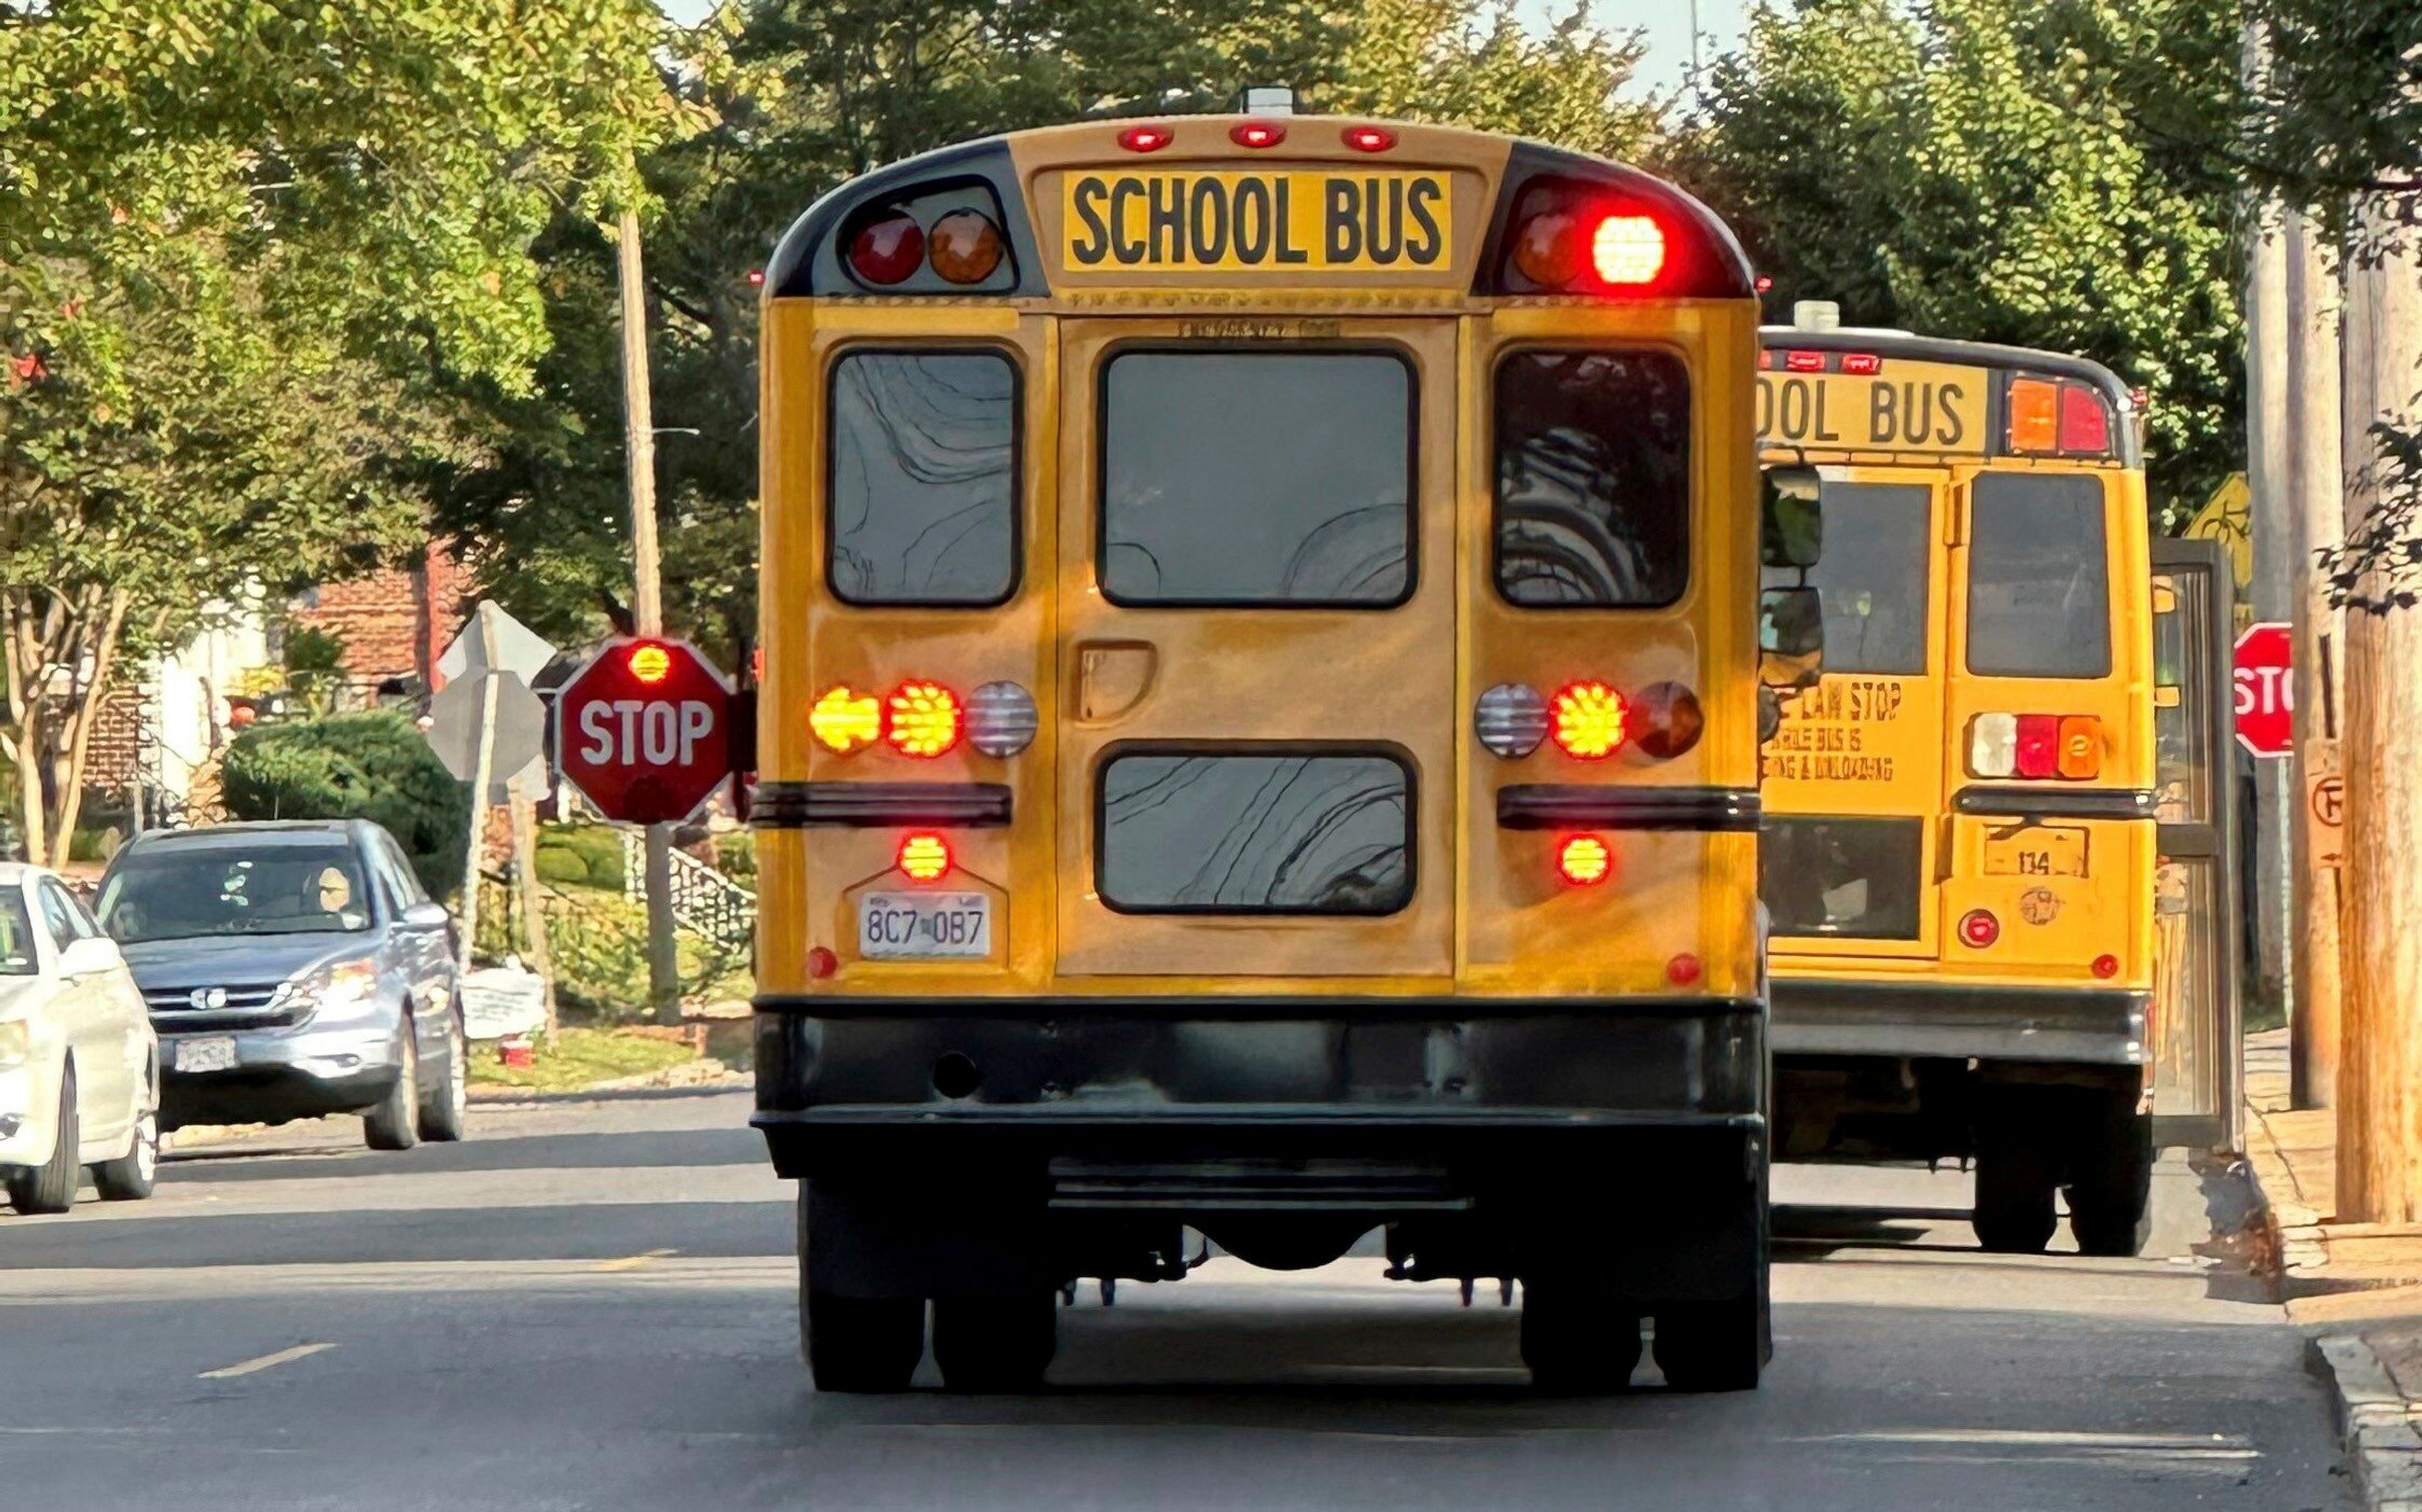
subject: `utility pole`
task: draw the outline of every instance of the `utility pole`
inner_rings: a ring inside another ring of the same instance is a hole
[[[460,915],[459,970],[466,974],[471,970],[479,924],[482,855],[484,850],[500,686],[495,668],[496,649],[493,602],[482,598],[476,608],[477,625],[483,655],[480,692],[480,710],[474,733],[468,834]]]
[[[2359,606],[2346,611],[2344,757],[2346,786],[2341,1052],[2337,1089],[2336,1217],[2343,1222],[2413,1223],[2422,1219],[2422,1023],[2413,1011],[2422,974],[2422,610],[2374,612]],[[2414,200],[2383,195],[2362,202],[2351,230],[2353,244],[2396,239],[2376,266],[2350,251],[2345,267],[2343,459],[2348,528],[2390,505],[2371,426],[2380,421],[2409,430],[2422,422],[2422,247],[2417,247]],[[2385,585],[2374,572],[2362,586],[2376,594]]]
[[[2287,503],[2288,254],[2279,201],[2268,196],[2249,205],[2245,303],[2248,467],[2253,568],[2251,598],[2256,621],[2291,620],[2301,541],[2292,532]],[[2285,824],[2290,762],[2257,760],[2254,764],[2257,787],[2256,896],[2248,900],[2248,924],[2254,929],[2258,990],[2287,998],[2289,892]],[[2244,32],[2244,69],[2249,88],[2258,90],[2267,69],[2267,45],[2259,23],[2249,23]]]
[[[2295,928],[2291,936],[2294,1015],[2291,1023],[2291,1101],[2298,1108],[2328,1107],[2334,1102],[2340,1032],[2340,878],[2337,829],[2317,822],[2331,791],[2342,792],[2339,737],[2343,701],[2341,624],[2317,557],[2343,540],[2339,337],[2340,288],[2336,263],[2310,216],[2292,210],[2287,223],[2288,341],[2288,510],[2298,551],[2292,640],[2294,747],[2290,865]]]
[[[628,480],[633,527],[635,631],[643,637],[663,635],[654,494],[653,429],[648,361],[642,252],[637,211],[625,209],[618,217],[617,233]],[[671,895],[671,825],[655,823],[647,827],[643,878],[647,911],[650,998],[657,1022],[677,1025],[682,1018]]]

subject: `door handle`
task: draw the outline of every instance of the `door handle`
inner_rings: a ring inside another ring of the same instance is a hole
[[[1077,721],[1081,725],[1105,725],[1125,717],[1148,696],[1157,675],[1157,649],[1149,643],[1123,641],[1081,642],[1077,647]]]

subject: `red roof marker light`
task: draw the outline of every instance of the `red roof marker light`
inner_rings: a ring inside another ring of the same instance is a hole
[[[1384,128],[1367,125],[1345,127],[1342,133],[1342,140],[1349,148],[1361,152],[1376,153],[1392,149],[1398,142],[1395,133]]]
[[[1173,132],[1170,127],[1156,125],[1139,125],[1121,132],[1117,139],[1119,147],[1126,150],[1141,153],[1157,151],[1169,146],[1173,139]]]
[[[1242,122],[1230,129],[1230,138],[1236,145],[1250,148],[1266,148],[1280,144],[1285,139],[1286,128],[1280,123],[1257,120]]]

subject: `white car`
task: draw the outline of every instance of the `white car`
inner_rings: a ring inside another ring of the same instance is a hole
[[[74,1204],[84,1166],[91,1166],[96,1189],[107,1200],[141,1198],[151,1193],[158,1161],[159,1048],[140,992],[117,945],[55,874],[37,867],[0,862],[0,1180],[18,1213],[63,1213]]]

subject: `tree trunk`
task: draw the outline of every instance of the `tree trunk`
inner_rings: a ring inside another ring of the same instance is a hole
[[[2294,739],[2293,821],[2290,826],[2292,899],[2295,922],[2290,951],[2294,982],[2291,1047],[2291,1097],[2296,1108],[2328,1107],[2334,1102],[2340,1029],[2339,869],[2313,844],[2315,787],[2339,772],[2342,628],[2316,557],[2343,539],[2337,273],[2310,218],[2291,212],[2288,228],[2288,515],[2297,550],[2293,607]]]
[[[2337,1113],[2336,1208],[2340,1221],[2411,1223],[2422,1219],[2422,1021],[2413,1010],[2422,995],[2422,612],[2349,610],[2345,756],[2347,778],[2343,1008]],[[2408,244],[2376,268],[2351,264],[2346,315],[2345,451],[2351,519],[2387,506],[2371,424],[2379,420],[2408,429],[2422,422],[2414,396],[2422,387],[2422,257],[2404,226]],[[2365,210],[2367,229],[2378,234],[2395,226],[2400,206],[2376,201]]]
[[[55,768],[54,789],[55,814],[48,821],[52,856],[48,864],[55,871],[67,865],[80,809],[92,730],[98,721],[115,666],[118,646],[131,597],[120,589],[112,593],[96,637],[83,651],[93,666],[91,676],[61,712],[63,754]]]

